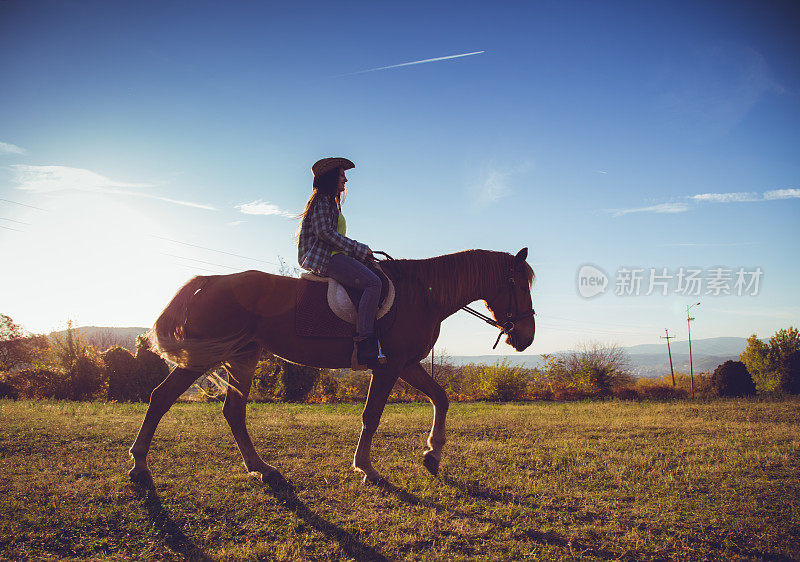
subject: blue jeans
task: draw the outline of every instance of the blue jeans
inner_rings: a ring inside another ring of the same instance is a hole
[[[364,290],[357,307],[358,313],[357,333],[359,337],[374,334],[374,324],[381,292],[381,282],[378,276],[365,265],[357,260],[343,253],[333,255],[329,263],[327,272],[328,276],[345,286]]]

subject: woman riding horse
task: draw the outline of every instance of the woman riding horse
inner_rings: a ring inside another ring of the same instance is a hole
[[[372,260],[372,252],[368,246],[346,237],[346,222],[341,207],[347,180],[344,172],[356,166],[347,158],[326,158],[316,162],[312,167],[314,178],[312,193],[301,216],[302,221],[298,238],[298,257],[301,267],[320,276],[333,278],[344,286],[363,290],[358,306],[358,316],[356,340],[358,364],[363,365],[374,365],[378,355],[378,342],[374,327],[375,319],[381,291],[381,280],[363,263]]]
[[[353,345],[351,337],[321,338],[298,336],[296,329],[295,302],[301,280],[257,271],[246,271],[228,275],[198,276],[185,283],[163,311],[148,334],[154,350],[176,364],[162,384],[153,391],[147,413],[130,451],[135,463],[129,474],[134,481],[149,481],[147,455],[158,423],[178,397],[205,373],[222,365],[228,371],[228,386],[222,413],[230,426],[249,473],[259,473],[263,481],[277,487],[284,482],[278,469],[266,463],[256,452],[245,424],[245,411],[256,365],[264,350],[291,362],[322,368],[345,368],[351,365]],[[483,299],[495,320],[491,322],[506,334],[506,342],[521,352],[534,340],[535,326],[531,298],[533,271],[526,262],[527,247],[515,254],[482,250],[470,250],[423,260],[394,260],[383,262],[381,267],[395,285],[395,314],[392,326],[382,333],[382,345],[389,362],[372,366],[372,378],[362,416],[362,428],[353,461],[354,469],[363,473],[365,481],[375,482],[381,477],[370,462],[371,443],[388,398],[399,377],[428,396],[434,407],[433,422],[423,458],[425,468],[437,475],[445,438],[445,419],[449,401],[443,388],[427,373],[420,363],[429,353],[437,339],[442,321],[469,303]],[[367,257],[369,248],[354,245],[356,255]],[[339,175],[338,186],[345,180]]]

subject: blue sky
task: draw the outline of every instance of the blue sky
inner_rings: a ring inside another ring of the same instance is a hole
[[[628,345],[657,342],[665,328],[686,339],[686,305],[699,301],[692,337],[767,335],[800,319],[796,247],[800,234],[800,9],[792,2],[580,2],[454,3],[48,2],[0,2],[0,310],[33,331],[48,331],[72,319],[82,325],[149,326],[178,287],[193,274],[224,273],[253,268],[276,273],[280,258],[295,266],[294,219],[310,193],[310,164],[323,156],[346,156],[354,161],[345,208],[350,236],[397,257],[422,258],[474,247],[514,252],[527,245],[536,275],[537,338],[528,353],[552,352],[592,340]],[[650,271],[666,269],[675,284],[680,268],[699,270],[707,280],[714,268],[730,272],[732,293],[737,270],[762,272],[757,295],[680,294],[672,284],[665,294],[617,296],[618,271],[641,268],[645,294]],[[454,355],[489,353],[494,331],[461,313],[445,322],[439,346]],[[577,292],[577,271],[591,263],[609,276],[606,292],[588,300]],[[365,72],[374,69],[467,53],[474,55]]]

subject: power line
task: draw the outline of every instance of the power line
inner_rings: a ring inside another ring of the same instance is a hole
[[[238,271],[242,268],[237,268],[220,264],[215,263],[182,256],[179,256],[162,252],[161,254],[169,257],[201,263],[218,267]]]
[[[0,220],[3,220],[16,223],[19,224],[26,225],[30,225],[30,223],[27,223],[25,222],[12,219],[4,218],[5,217],[0,217]]]
[[[48,212],[46,209],[44,209],[34,206],[2,198],[0,198],[0,201],[2,201],[13,204],[22,206],[27,207],[38,210]]]
[[[0,225],[0,228],[13,231],[20,232],[25,232],[25,231],[13,228]]]
[[[218,275],[227,275],[221,272],[209,269],[191,265],[187,264],[178,263],[174,265],[190,269],[195,272],[198,271],[202,271],[212,273]]]
[[[197,248],[232,256],[253,261],[264,263],[271,265],[279,266],[279,264],[259,259],[241,255],[221,250],[214,249],[194,244],[188,243],[151,234],[150,236],[159,239],[183,245]]]

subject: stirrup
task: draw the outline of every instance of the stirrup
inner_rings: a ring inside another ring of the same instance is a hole
[[[358,336],[354,338],[354,364],[363,365],[368,365],[376,362],[379,364],[385,364],[387,359],[382,350],[377,334],[374,333],[367,336]]]

